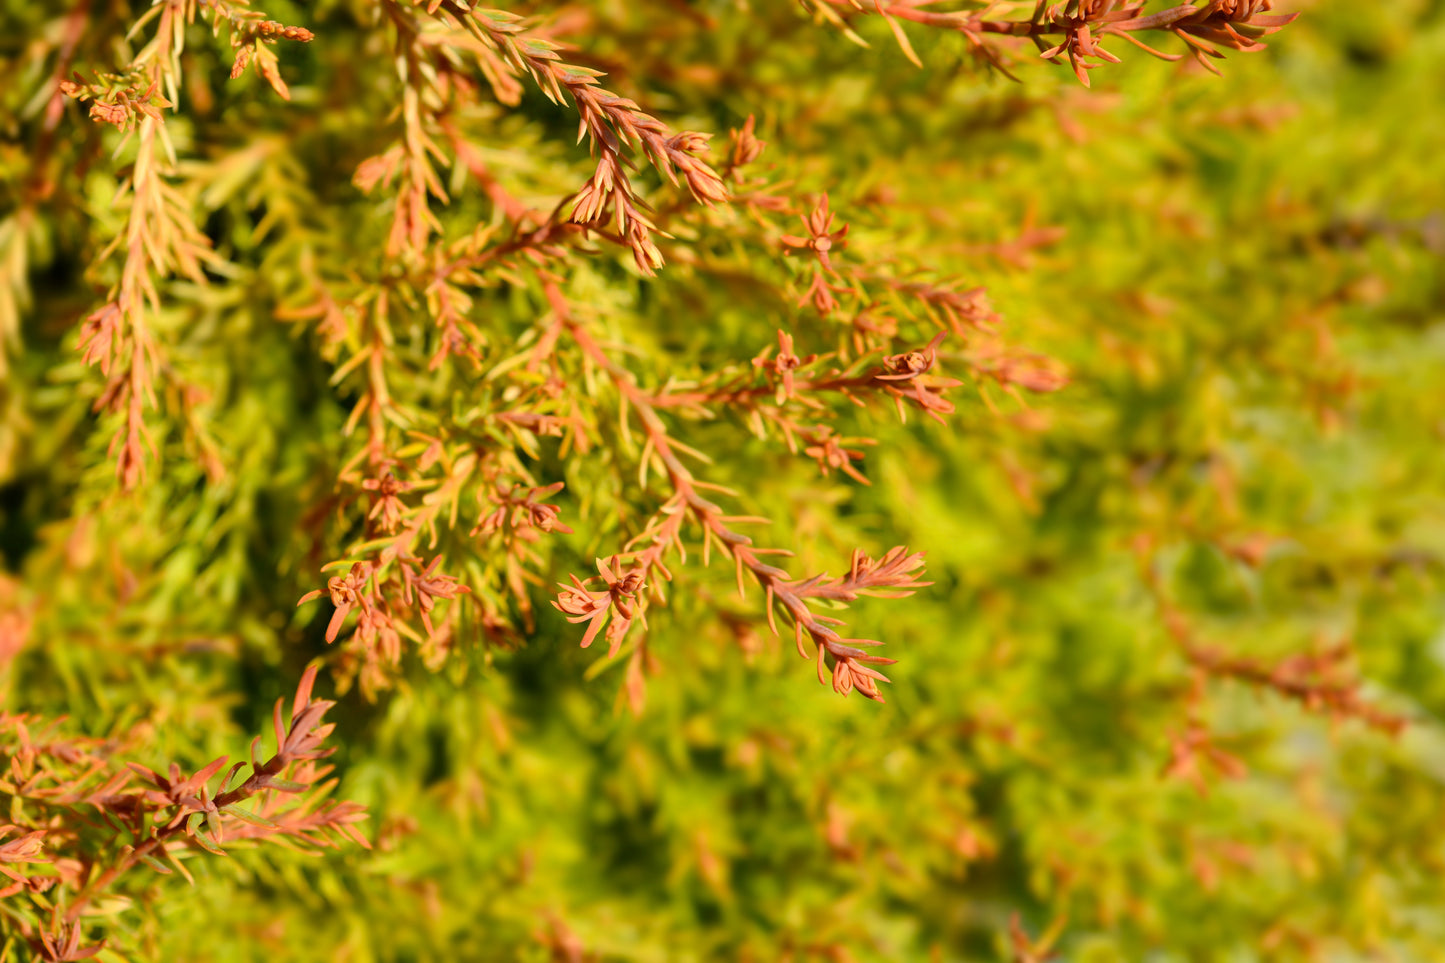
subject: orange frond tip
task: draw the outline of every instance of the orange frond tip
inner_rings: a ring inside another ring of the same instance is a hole
[[[603,625],[607,620],[604,613],[608,610],[603,610],[603,614],[599,614],[591,619],[591,623],[580,644],[580,648],[588,648],[592,644]]]
[[[191,781],[198,784],[198,788],[203,786],[207,782],[218,772],[225,766],[228,761],[229,757],[223,755],[215,760],[199,771],[192,777]]]
[[[884,15],[885,19],[894,35],[897,43],[906,57],[916,68],[923,69],[923,64],[914,50],[905,32],[895,18]]]
[[[319,669],[319,664],[312,662],[305,671],[298,686],[293,706],[293,719],[299,715],[304,707],[311,701],[311,696]]]
[[[892,682],[889,678],[881,673],[864,665],[854,665],[850,668],[853,673],[862,675],[875,680],[885,682]]]
[[[283,721],[282,711],[285,700],[278,698],[274,706],[273,713],[273,722],[277,744],[277,752],[281,753],[286,741],[286,731]]]
[[[164,779],[157,773],[145,766],[131,762],[126,762],[127,767],[157,788],[164,788],[166,784]]]

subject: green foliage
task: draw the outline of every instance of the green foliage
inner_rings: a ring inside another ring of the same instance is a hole
[[[1051,944],[1063,960],[1443,959],[1445,660],[1445,180],[1445,13],[1438,2],[1315,0],[1264,49],[1231,51],[1222,76],[1160,62],[1114,36],[1088,91],[1021,40],[978,39],[905,3],[577,2],[465,14],[463,5],[355,0],[267,3],[37,4],[3,2],[0,102],[0,643],[4,753],[64,779],[239,759],[312,662],[335,693],[336,837],[357,824],[369,842],[310,853],[238,837],[222,859],[175,835],[166,848],[195,880],[160,874],[125,854],[180,803],[118,833],[115,802],[55,803],[0,777],[0,868],[45,881],[0,897],[11,959],[66,959],[40,942],[69,908],[98,960],[1039,960]],[[792,625],[824,671],[866,667],[847,636],[887,643],[885,705],[828,692],[795,653]],[[901,599],[850,598],[847,612],[803,579],[823,572]],[[848,564],[906,543],[890,583]],[[5,846],[43,829],[51,862],[9,860]],[[1032,4],[954,3],[956,11],[1027,22]],[[781,560],[718,538],[733,531],[797,556]],[[632,123],[640,145],[609,155],[608,133]],[[614,652],[577,645],[593,625]],[[104,895],[84,885],[120,865]],[[1140,35],[1170,53],[1183,39]]]

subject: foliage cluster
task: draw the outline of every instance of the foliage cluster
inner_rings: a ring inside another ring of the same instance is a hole
[[[1445,271],[1445,124],[1430,122],[1445,89],[1445,6],[1419,0],[1368,10],[1346,0],[1211,0],[1147,9],[1144,2],[606,0],[474,9],[463,0],[71,1],[59,6],[5,0],[0,59],[0,767],[0,932],[12,957],[46,960],[906,960],[1443,958],[1445,610]],[[226,764],[269,721],[276,747]]]

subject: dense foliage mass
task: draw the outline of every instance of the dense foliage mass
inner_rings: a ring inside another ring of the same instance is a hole
[[[63,5],[3,0],[0,41],[0,933],[3,959],[72,960],[1138,960],[1444,959],[1445,767],[1445,177],[1445,9],[1437,0],[1196,3],[607,0],[472,9],[464,0],[68,0]]]

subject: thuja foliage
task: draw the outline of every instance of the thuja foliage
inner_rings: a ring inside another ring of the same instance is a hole
[[[473,7],[463,0],[7,2],[0,37],[0,550],[0,960],[1189,960],[1442,958],[1445,467],[1445,272],[1445,123],[1445,11],[1433,2],[1198,0],[1194,3],[652,0]]]

